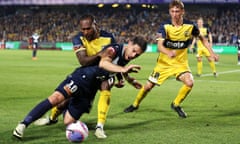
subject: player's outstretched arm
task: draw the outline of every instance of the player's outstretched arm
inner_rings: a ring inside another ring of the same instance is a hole
[[[115,57],[116,53],[113,49],[114,48],[110,47],[101,52],[101,58],[99,63],[99,67],[104,69],[110,72],[119,73],[126,73],[137,72],[139,71],[141,67],[138,65],[134,65],[132,64],[127,66],[123,66],[117,65],[113,63],[112,62]]]
[[[99,65],[99,67],[104,69],[110,72],[121,73],[130,73],[134,72],[136,73],[142,68],[138,65],[133,65],[133,64],[126,66],[122,67],[124,66],[120,66],[112,63],[113,62],[106,59],[101,59]]]

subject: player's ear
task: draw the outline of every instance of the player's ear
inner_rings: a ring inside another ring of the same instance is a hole
[[[98,31],[99,30],[98,25],[95,19],[93,19],[92,26],[94,30]]]

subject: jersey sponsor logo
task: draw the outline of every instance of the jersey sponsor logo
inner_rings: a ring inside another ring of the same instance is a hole
[[[182,49],[187,48],[189,44],[189,40],[185,41],[172,41],[168,39],[167,38],[164,42],[164,46],[168,48],[175,49]]]

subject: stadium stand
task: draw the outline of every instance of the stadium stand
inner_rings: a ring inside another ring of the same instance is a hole
[[[42,36],[41,41],[44,42],[71,42],[71,37],[78,29],[78,20],[82,13],[91,13],[95,15],[98,22],[102,28],[113,33],[116,37],[118,42],[125,42],[130,37],[137,34],[142,35],[151,43],[155,43],[155,34],[159,26],[160,22],[168,18],[166,14],[167,9],[167,5],[158,5],[155,9],[149,8],[144,8],[137,4],[128,9],[123,7],[113,8],[109,5],[102,8],[99,8],[94,5],[89,5],[45,6],[1,6],[0,25],[0,39],[4,39],[7,41],[23,41],[27,42],[32,33],[37,30]],[[201,15],[211,28],[213,36],[213,42],[216,43],[231,44],[235,43],[237,38],[240,34],[240,6],[235,4],[217,4],[213,5],[209,4],[208,5],[204,4],[186,4],[186,18],[194,20]]]

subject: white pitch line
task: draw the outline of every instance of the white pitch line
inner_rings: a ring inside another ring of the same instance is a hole
[[[208,82],[217,83],[226,83],[224,84],[228,83],[232,83],[239,84],[240,82],[240,81],[227,81],[213,80],[201,80],[197,79],[199,80],[193,80],[199,82],[204,82],[204,83]]]
[[[228,71],[218,72],[216,73],[218,74],[226,74],[231,73],[240,72],[240,69],[236,70]],[[207,73],[209,74],[204,74],[200,76],[202,77],[213,76],[213,74],[211,73]]]

